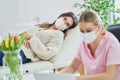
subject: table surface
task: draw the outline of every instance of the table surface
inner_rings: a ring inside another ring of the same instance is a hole
[[[23,76],[23,80],[35,80],[34,76],[32,75],[34,74],[28,74]],[[2,79],[0,79],[0,80],[4,80]]]
[[[35,80],[35,78],[32,72],[31,74],[27,74],[23,75],[23,80]],[[40,71],[42,72],[36,72],[39,73],[52,73],[52,71],[42,71],[44,72]],[[78,74],[73,74],[76,75],[78,76],[80,74],[76,73]],[[0,80],[4,80],[2,79],[0,79]]]
[[[23,76],[23,80],[35,80],[34,75],[32,74],[28,74]]]
[[[23,75],[23,80],[35,80],[33,73],[29,74],[27,74]],[[54,71],[50,70],[46,70],[37,72],[35,73],[52,73]],[[3,73],[2,76],[0,72],[0,79],[1,80],[3,80],[1,77],[3,77]]]

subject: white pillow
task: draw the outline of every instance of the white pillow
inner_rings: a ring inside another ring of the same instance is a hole
[[[81,39],[78,25],[76,28],[75,26],[75,28],[70,30],[67,32],[67,36],[66,36],[62,46],[59,52],[57,53],[59,54],[50,60],[51,61],[53,62],[57,65],[55,66],[64,65],[66,64],[67,65],[72,61],[76,54],[78,50],[78,47],[80,43]]]

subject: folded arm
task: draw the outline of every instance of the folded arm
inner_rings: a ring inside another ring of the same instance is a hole
[[[31,49],[34,51],[37,56],[44,60],[47,60],[51,58],[56,55],[61,46],[63,42],[63,36],[53,37],[51,37],[51,38],[47,44],[43,44],[37,36],[33,36],[29,41]]]

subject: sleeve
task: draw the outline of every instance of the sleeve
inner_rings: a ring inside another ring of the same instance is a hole
[[[63,32],[62,34],[56,35],[50,38],[49,42],[47,44],[43,44],[37,36],[33,36],[29,41],[31,48],[35,53],[38,57],[44,60],[47,60],[51,58],[56,55],[60,48],[63,42]]]
[[[82,62],[81,53],[81,43],[80,43],[77,54],[76,54],[75,58],[81,62]]]
[[[111,44],[108,50],[107,59],[107,66],[110,65],[119,64],[120,66],[120,44],[116,39],[116,41],[109,43]]]

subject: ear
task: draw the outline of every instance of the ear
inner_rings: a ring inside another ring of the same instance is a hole
[[[103,25],[102,24],[98,24],[98,28],[99,30],[103,28]]]
[[[106,30],[105,29],[103,25],[104,24],[99,24],[98,28],[101,33],[102,33]]]
[[[101,24],[98,24],[97,28],[98,27],[99,30],[102,26],[101,25]]]

